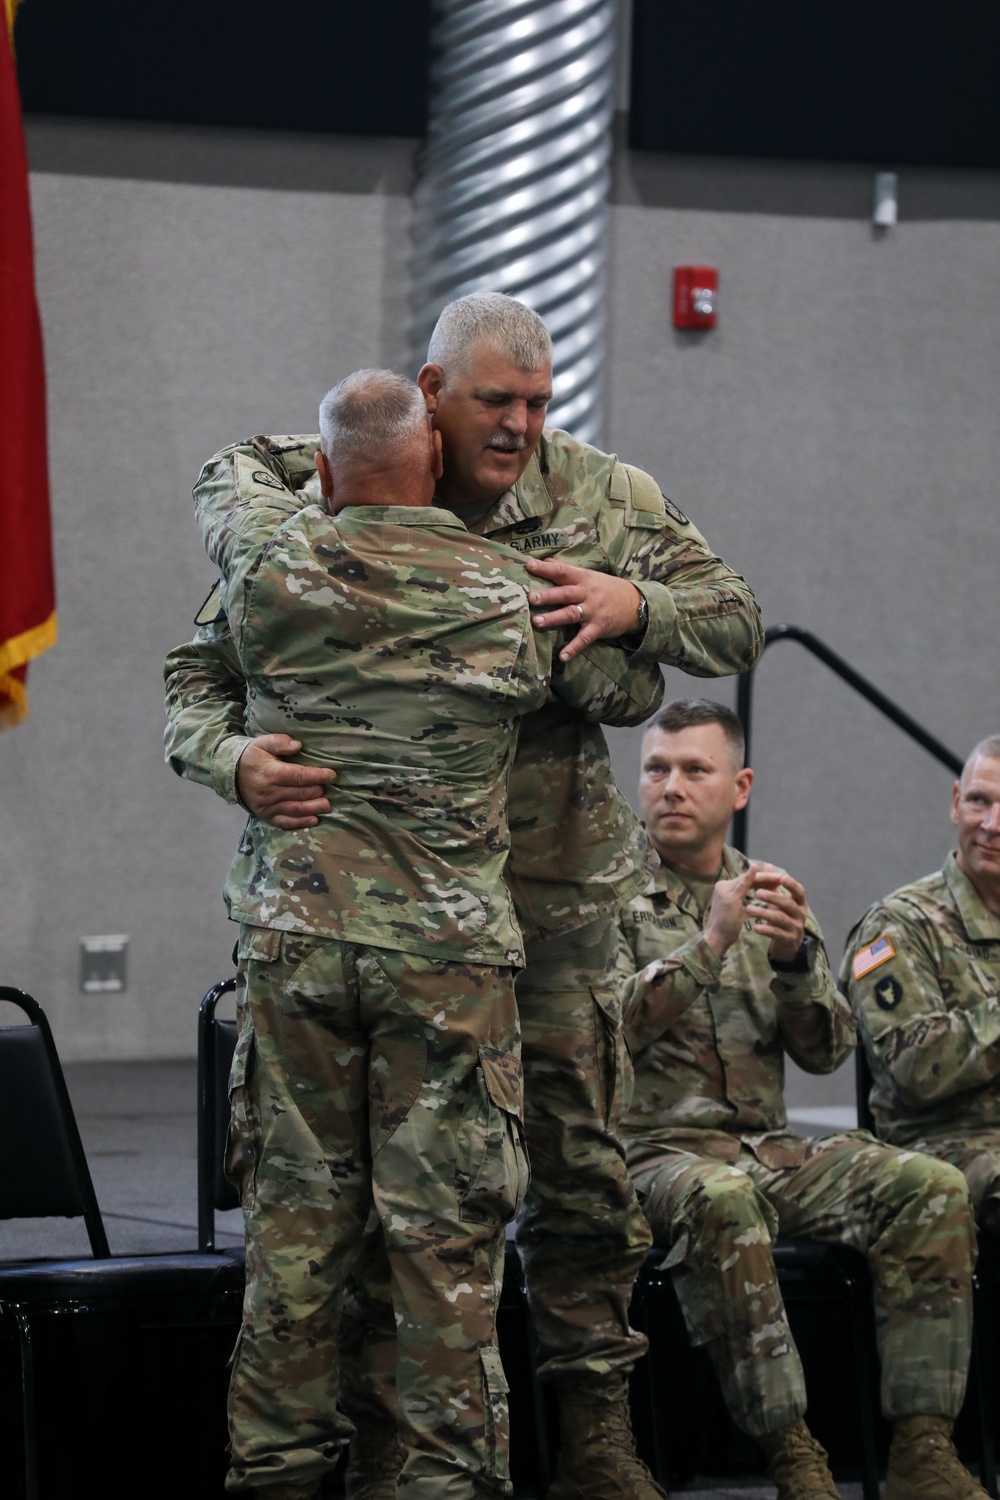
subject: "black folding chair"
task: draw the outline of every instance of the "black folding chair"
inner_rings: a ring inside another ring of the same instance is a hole
[[[198,1025],[198,1241],[202,1253],[215,1250],[215,1212],[239,1208],[239,1194],[225,1174],[224,1165],[229,1122],[228,1080],[238,1035],[237,1020],[216,1015],[219,1000],[236,990],[237,978],[230,977],[214,985],[205,995],[200,1005]]]
[[[166,1499],[176,1494],[179,1481],[190,1500],[218,1500],[225,1471],[225,1367],[240,1323],[243,1270],[230,1259],[199,1253],[112,1257],[58,1058],[44,1013],[30,995],[0,986],[0,999],[21,1009],[29,1024],[0,1027],[0,1218],[83,1217],[95,1258],[0,1263],[0,1492],[9,1500],[86,1500],[98,1492],[103,1500]],[[156,1457],[169,1449],[169,1464]]]
[[[855,1049],[855,1081],[858,1128],[865,1130],[874,1135],[879,1136],[870,1102],[873,1079],[865,1047],[859,1034],[858,1043]]]
[[[110,1251],[77,1126],[47,1018],[35,999],[18,990],[0,985],[0,999],[19,1007],[27,1016],[31,1024],[0,1028],[0,1218],[83,1217],[94,1257],[108,1258]]]

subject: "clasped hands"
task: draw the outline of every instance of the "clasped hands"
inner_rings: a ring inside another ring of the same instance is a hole
[[[716,882],[704,930],[704,938],[721,959],[739,936],[745,919],[752,921],[755,931],[771,938],[768,956],[777,963],[793,963],[800,950],[805,934],[807,908],[803,886],[785,872],[772,865],[751,863],[747,870],[737,877]]]

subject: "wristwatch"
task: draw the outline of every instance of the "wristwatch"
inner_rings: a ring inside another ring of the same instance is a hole
[[[777,961],[770,957],[769,962],[772,969],[779,973],[806,973],[812,968],[815,958],[816,943],[812,936],[807,933],[804,937],[799,949],[793,960],[785,962]]]

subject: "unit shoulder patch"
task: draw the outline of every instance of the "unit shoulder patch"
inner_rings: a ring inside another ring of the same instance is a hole
[[[854,978],[859,979],[873,970],[896,956],[894,947],[888,935],[884,933],[873,942],[858,952],[853,959],[852,972]]]
[[[272,473],[261,469],[257,469],[252,472],[251,477],[253,483],[269,489],[282,491],[286,488],[278,478]]]
[[[894,1010],[899,1004],[903,997],[903,987],[893,974],[886,974],[876,984],[874,993],[876,1002],[881,1009],[888,1011]]]

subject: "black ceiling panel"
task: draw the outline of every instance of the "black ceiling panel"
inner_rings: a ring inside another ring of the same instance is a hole
[[[423,135],[427,118],[430,0],[242,0],[25,0],[17,15],[15,42],[24,109],[35,112],[380,135]]]
[[[994,0],[733,0],[708,0],[681,5],[675,0],[634,0],[630,143],[636,147],[674,152],[870,162],[885,165],[1000,167],[1000,5]]]

